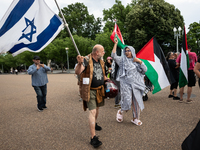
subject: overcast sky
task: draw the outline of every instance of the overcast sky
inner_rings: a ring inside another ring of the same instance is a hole
[[[185,22],[186,32],[188,32],[188,28],[190,24],[194,22],[198,22],[199,24],[200,18],[200,8],[199,10],[200,4],[200,0],[164,0],[167,2],[174,5],[174,6],[180,10]],[[85,6],[87,6],[89,13],[89,14],[93,14],[95,17],[95,18],[99,17],[103,18],[103,9],[107,9],[112,7],[115,2],[115,0],[97,0],[99,1],[93,0],[57,0],[58,5],[62,8],[73,3],[79,2],[84,3]],[[0,0],[0,19],[2,18],[9,6],[12,2],[14,0]],[[58,13],[58,9],[57,8],[54,0],[45,0],[48,6],[56,13]],[[125,6],[129,3],[131,3],[131,0],[121,0],[123,5],[125,5]]]

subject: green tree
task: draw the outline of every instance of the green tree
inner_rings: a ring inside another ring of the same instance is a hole
[[[199,56],[200,48],[200,23],[194,22],[195,23],[191,23],[189,26],[189,32],[187,34],[187,40],[188,44],[192,46],[193,51],[195,51]]]
[[[6,73],[10,72],[11,67],[12,68],[16,68],[20,65],[17,61],[17,58],[12,56],[11,54],[7,53],[3,55],[1,55],[1,61],[4,66],[4,72],[8,72]]]
[[[63,73],[63,67],[66,62],[67,58],[66,52],[65,48],[67,47],[66,42],[62,39],[58,38],[56,39],[45,48],[45,52],[48,51],[47,58],[53,60],[56,64],[61,65],[62,71]]]
[[[152,37],[156,37],[158,42],[164,51],[164,52],[175,49],[176,44],[174,38],[173,28],[176,27],[180,26],[183,28],[184,23],[183,22],[183,18],[181,15],[179,10],[175,8],[175,6],[168,3],[163,0],[139,0],[138,2],[132,9],[126,17],[126,21],[125,24],[127,28],[127,43],[125,44],[133,45],[136,49],[137,51],[141,49]],[[179,44],[179,48],[181,44],[181,38]]]
[[[0,57],[0,72],[3,73],[4,73],[5,69],[5,59],[3,54],[1,54]]]
[[[91,39],[95,39],[95,34],[99,33],[101,30],[101,18],[99,18],[95,19],[94,15],[89,15],[89,13],[87,7],[82,3],[78,3],[77,1],[77,3],[69,5],[68,6],[63,8],[62,11],[67,22],[69,26],[69,28],[73,35],[76,35],[91,38]],[[64,29],[59,36],[60,38],[61,36],[64,38],[67,36],[69,36],[66,29]]]
[[[85,56],[91,53],[92,49],[94,45],[94,41],[89,38],[85,38],[81,36],[74,35],[74,40],[77,46],[79,51],[82,56]],[[74,68],[74,67],[77,62],[76,58],[78,54],[70,38],[68,37],[64,40],[66,40],[67,47],[69,48],[69,54],[68,52],[69,56],[69,60],[70,68]]]
[[[106,22],[104,28],[104,33],[107,30],[113,30],[114,26],[114,21],[116,18],[117,22],[117,23],[120,29],[123,34],[122,34],[125,38],[126,28],[126,27],[124,23],[125,23],[126,15],[130,12],[132,7],[133,7],[134,3],[130,4],[132,5],[129,4],[125,7],[120,0],[115,0],[116,5],[115,3],[111,8],[110,8],[106,10],[105,8],[103,11],[103,21],[105,21]]]

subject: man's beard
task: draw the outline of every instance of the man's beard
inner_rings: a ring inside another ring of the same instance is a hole
[[[101,60],[102,58],[102,56],[98,56],[98,60]]]

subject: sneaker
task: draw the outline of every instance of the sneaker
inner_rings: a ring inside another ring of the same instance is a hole
[[[181,99],[177,96],[175,96],[174,95],[173,100],[179,100]]]
[[[102,142],[98,140],[98,137],[94,136],[93,139],[92,138],[90,144],[95,148],[100,147],[98,146],[102,145]]]
[[[43,108],[37,107],[37,108],[39,112],[43,111]]]
[[[100,131],[102,130],[102,127],[98,126],[96,122],[95,126],[95,130]]]
[[[173,95],[169,95],[168,98],[170,98],[175,97]]]
[[[188,104],[192,103],[192,100],[187,100],[186,103]]]
[[[180,98],[179,103],[183,103],[183,99],[181,99]]]
[[[42,109],[47,109],[47,107],[45,106],[43,106]]]

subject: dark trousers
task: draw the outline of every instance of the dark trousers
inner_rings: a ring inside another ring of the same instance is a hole
[[[43,86],[33,86],[35,91],[37,95],[37,97],[36,95],[37,99],[38,105],[37,103],[38,108],[43,108],[46,104],[46,99],[47,89],[47,85],[46,84]]]
[[[115,98],[115,103],[116,105],[119,104],[119,103],[121,99],[120,86],[120,82],[113,79],[111,80],[117,85],[118,89],[118,93],[116,97]]]
[[[177,89],[178,85],[178,82],[175,82],[171,84],[170,89],[170,90]]]

